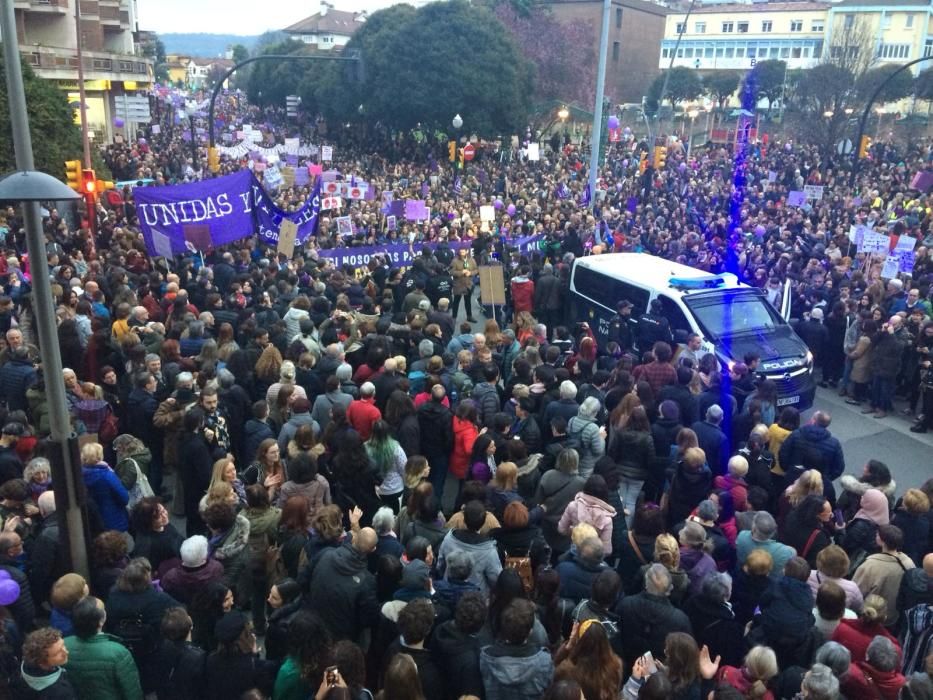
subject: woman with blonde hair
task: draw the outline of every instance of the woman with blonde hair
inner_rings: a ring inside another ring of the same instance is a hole
[[[831,641],[840,643],[850,651],[852,664],[857,664],[865,659],[868,646],[875,637],[880,635],[891,641],[897,649],[900,657],[901,647],[897,639],[892,636],[885,627],[885,622],[888,615],[888,607],[884,598],[875,594],[871,594],[865,597],[862,609],[857,619],[843,619],[832,634]]]
[[[738,668],[731,666],[721,666],[717,675],[718,682],[727,684],[739,690],[749,700],[773,700],[774,695],[768,688],[769,681],[777,675],[779,669],[776,654],[770,647],[762,646],[754,646],[746,655],[742,667]]]
[[[676,606],[683,600],[689,587],[689,579],[686,573],[680,566],[680,547],[676,538],[668,533],[662,533],[655,538],[653,562],[661,564],[668,570],[671,578],[672,587],[670,595],[671,602]],[[638,583],[638,589],[633,592],[637,593],[643,590],[645,575],[651,563],[646,563],[639,570],[634,580]]]
[[[861,611],[863,604],[863,595],[858,586],[853,581],[846,578],[850,565],[850,560],[844,549],[838,545],[832,544],[819,551],[816,558],[816,567],[811,571],[808,581],[810,587],[815,597],[822,583],[832,582],[840,586],[846,595],[846,607],[857,613]]]
[[[230,484],[237,496],[237,503],[240,508],[245,507],[247,503],[245,487],[242,481],[238,478],[235,464],[232,458],[228,456],[215,461],[212,470],[211,480],[208,491],[216,484],[223,482]]]
[[[296,384],[296,368],[294,362],[286,360],[280,364],[278,381],[270,385],[266,393],[266,400],[270,407],[276,404],[276,400],[280,389],[284,386],[291,386],[294,390],[292,396],[292,401],[296,398],[308,398],[305,389],[301,386]]]
[[[257,384],[261,389],[266,390],[279,380],[283,359],[281,353],[274,345],[270,343],[263,350],[254,367],[254,374]]]
[[[809,495],[824,495],[824,486],[821,472],[814,469],[804,471],[791,485],[789,485],[779,497],[777,519],[780,528],[783,524],[789,512],[795,508]]]
[[[85,443],[80,450],[83,481],[89,495],[95,502],[106,530],[115,530],[123,533],[127,532],[129,523],[127,509],[129,494],[116,474],[104,460],[104,451],[101,443]]]

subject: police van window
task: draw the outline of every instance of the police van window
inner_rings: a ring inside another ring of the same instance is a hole
[[[663,314],[669,322],[672,331],[683,331],[687,333],[692,333],[693,329],[679,306],[674,300],[667,296],[663,295],[658,296],[662,304]]]
[[[646,290],[624,282],[614,280],[616,287],[614,288],[616,303],[624,298],[633,304],[633,316],[639,315],[647,310],[650,293]]]
[[[615,279],[579,265],[574,272],[574,285],[575,291],[614,312],[619,301],[626,299],[634,305],[632,312],[635,317],[647,309],[648,300],[650,295],[648,291]]]

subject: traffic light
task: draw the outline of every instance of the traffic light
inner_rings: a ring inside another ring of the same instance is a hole
[[[219,154],[219,150],[215,145],[208,148],[208,167],[211,172],[216,173],[220,171]]]
[[[869,152],[872,144],[872,140],[868,135],[863,135],[860,141],[859,145],[858,158],[860,159],[869,157]]]
[[[663,146],[656,146],[654,150],[654,168],[657,170],[661,170],[665,166],[667,153],[667,148]]]
[[[454,162],[457,157],[457,148],[456,141],[451,140],[448,142],[449,160],[450,162]]]
[[[640,158],[638,167],[640,175],[644,175],[647,170],[648,165],[647,158],[647,154],[643,152]]]
[[[82,172],[82,179],[81,192],[86,195],[92,196],[96,195],[98,189],[96,175],[94,169],[84,169]]]
[[[461,170],[464,168],[465,160],[465,152],[463,148],[459,148],[459,167]]]
[[[82,176],[83,166],[82,161],[78,160],[65,161],[65,169],[67,184],[69,187],[77,192],[83,192],[82,188],[83,174]]]
[[[113,181],[100,180],[96,180],[96,191],[99,193],[115,189],[115,185]]]

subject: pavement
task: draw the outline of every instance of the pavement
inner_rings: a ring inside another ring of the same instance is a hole
[[[907,488],[919,486],[933,475],[933,433],[919,434],[909,432],[915,418],[901,415],[899,411],[907,406],[904,401],[895,401],[896,411],[883,419],[875,419],[872,414],[865,415],[860,412],[862,407],[850,405],[832,389],[818,388],[814,407],[804,413],[801,419],[809,419],[814,410],[830,411],[832,418],[830,432],[842,442],[846,463],[846,473],[860,475],[862,466],[870,459],[880,460],[888,466],[898,486],[897,493],[901,496]]]

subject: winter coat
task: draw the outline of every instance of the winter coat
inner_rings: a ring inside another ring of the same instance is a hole
[[[158,571],[163,562],[171,560],[180,556],[180,547],[184,538],[170,522],[161,532],[137,532],[134,537],[134,547],[132,557],[146,557],[150,562],[153,572]]]
[[[320,425],[311,417],[310,412],[293,414],[285,424],[281,428],[278,438],[278,442],[281,453],[286,453],[288,444],[294,437],[299,427],[303,425],[311,425],[314,437],[319,437],[321,433]]]
[[[0,368],[0,397],[5,401],[9,411],[20,410],[27,410],[26,391],[37,382],[37,372],[30,359],[24,359],[11,359]]]
[[[14,676],[11,680],[12,697],[18,700],[78,700],[78,695],[65,668],[58,667],[51,671],[28,666],[23,662],[20,668],[20,673]]]
[[[872,377],[892,380],[896,378],[901,368],[904,345],[898,335],[884,331],[877,333],[872,339],[870,352],[869,368]]]
[[[357,551],[350,543],[331,548],[321,554],[311,573],[309,592],[306,605],[319,614],[335,641],[347,639],[358,642],[364,629],[372,626],[378,621],[379,606],[376,594],[376,580],[367,568],[366,556]]]
[[[745,697],[749,697],[748,693],[754,685],[754,681],[747,676],[743,668],[738,665],[726,665],[725,657],[716,678],[720,682],[735,688]],[[760,696],[760,700],[775,700],[775,696],[770,690],[766,690],[765,694]],[[713,653],[712,646],[709,653]]]
[[[875,489],[882,492],[889,500],[889,510],[893,510],[897,485],[893,479],[887,484],[876,486],[861,480],[851,474],[844,474],[840,479],[841,492],[838,497],[836,507],[841,510],[845,521],[851,520],[859,510],[862,495],[869,489]]]
[[[513,311],[516,313],[524,311],[532,314],[534,308],[535,283],[526,276],[520,275],[512,278],[510,283],[512,298]]]
[[[744,660],[743,625],[736,618],[734,611],[730,605],[713,601],[701,595],[689,597],[684,606],[684,611],[690,620],[698,646],[708,646],[712,658],[720,654],[723,665],[740,666]]]
[[[719,490],[728,490],[733,498],[734,507],[736,512],[746,511],[747,501],[748,486],[743,478],[739,477],[734,477],[729,474],[715,477],[713,484],[715,488]]]
[[[79,698],[94,698],[94,700],[143,700],[143,693],[136,665],[129,650],[109,634],[99,633],[87,639],[71,636],[65,638],[65,644],[70,654],[65,667]]]
[[[322,430],[325,430],[331,419],[330,415],[334,406],[342,406],[345,410],[349,407],[354,397],[349,394],[342,391],[322,393],[315,398],[311,413],[312,418],[320,425]]]
[[[904,543],[902,551],[908,555],[917,566],[921,566],[924,555],[930,551],[930,521],[929,512],[921,514],[912,514],[898,508],[891,519],[891,523],[901,529],[904,535]]]
[[[534,308],[538,310],[553,311],[558,311],[561,307],[561,299],[562,283],[553,273],[547,272],[543,272],[538,278],[537,282],[534,289]]]
[[[913,607],[920,605],[933,605],[933,577],[929,576],[921,567],[916,567],[907,571],[902,578],[896,605],[902,616]]]
[[[862,335],[857,341],[855,346],[848,355],[849,359],[852,360],[852,367],[850,373],[850,379],[853,383],[864,384],[868,383],[871,379],[870,363],[871,359],[871,339],[866,335]]]
[[[712,474],[706,464],[698,471],[691,471],[682,460],[675,467],[668,498],[668,523],[673,524],[685,520],[701,501],[707,498],[712,482]]]
[[[124,532],[128,530],[129,522],[126,508],[129,498],[127,491],[114,471],[105,463],[101,463],[94,465],[85,465],[82,470],[84,483],[90,497],[94,499],[105,525],[106,529]]]
[[[230,700],[241,697],[248,690],[258,688],[264,697],[271,696],[278,664],[260,658],[258,654],[237,653],[229,655],[217,651],[209,655],[206,663],[205,682],[208,691],[206,696],[207,700]]]
[[[271,612],[268,617],[266,635],[264,641],[267,660],[280,662],[286,657],[288,649],[288,627],[292,618],[302,610],[302,602],[301,597]]]
[[[594,565],[583,560],[573,549],[568,553],[563,556],[556,567],[560,580],[560,596],[571,600],[575,603],[590,597],[592,590],[592,583],[596,576],[609,567],[602,561]]]
[[[41,525],[38,534],[33,541],[29,572],[29,583],[34,599],[43,602],[47,600],[53,585],[60,577],[69,572],[65,567],[64,558],[61,554],[59,517],[58,512],[53,512],[41,521]]]
[[[533,502],[544,507],[546,511],[542,523],[545,536],[549,544],[555,552],[565,552],[570,545],[569,537],[562,535],[558,532],[558,524],[567,506],[583,488],[585,480],[579,476],[567,474],[556,469],[553,469],[542,475],[533,498]]]
[[[150,587],[139,593],[122,591],[115,587],[110,593],[106,602],[107,619],[106,624],[107,631],[114,634],[118,633],[121,621],[139,619],[145,627],[145,648],[134,654],[135,661],[143,689],[147,693],[154,691],[158,686],[162,670],[155,665],[153,651],[157,648],[160,636],[160,626],[163,615],[166,610],[179,605],[170,595]]]
[[[180,602],[186,605],[190,604],[197,592],[213,582],[222,580],[224,576],[224,565],[215,559],[209,559],[203,566],[191,568],[181,565],[171,568],[165,573],[160,581],[161,589]]]
[[[808,583],[815,598],[820,586],[824,583],[829,581],[834,583],[842,588],[846,595],[846,600],[845,607],[857,613],[861,612],[864,602],[863,596],[858,586],[852,581],[848,579],[833,578],[824,575],[814,568],[811,573],[808,579]]]
[[[862,549],[870,554],[878,551],[876,539],[878,527],[874,522],[864,518],[855,518],[846,525],[845,532],[839,544],[844,549],[851,559]]]
[[[454,416],[452,420],[452,432],[453,442],[451,450],[448,471],[453,478],[462,479],[466,478],[470,465],[470,461],[473,445],[479,433],[476,425],[469,421]]]
[[[321,508],[332,503],[329,481],[324,476],[317,474],[313,480],[304,484],[299,484],[293,481],[288,481],[284,483],[277,493],[276,504],[280,508],[284,506],[289,498],[295,496],[301,496],[307,498],[310,518]]]
[[[868,556],[864,562],[857,568],[852,577],[853,582],[857,584],[864,597],[873,594],[880,595],[887,603],[887,617],[884,623],[891,628],[896,622],[898,617],[897,598],[903,576],[909,570],[915,568],[913,561],[903,552],[892,553],[882,552]]]
[[[231,528],[217,538],[212,536],[209,540],[211,547],[211,558],[221,562],[224,568],[224,574],[221,580],[229,589],[238,590],[243,587],[244,577],[248,572],[250,554],[248,545],[250,534],[250,523],[244,515],[238,514]]]
[[[162,445],[162,432],[153,422],[155,414],[159,407],[156,397],[144,389],[136,386],[129,394],[126,403],[126,409],[125,418],[127,431],[139,439],[145,445],[151,449],[156,445]]]
[[[424,537],[431,545],[434,552],[438,552],[441,544],[448,534],[449,530],[444,524],[442,520],[438,520],[434,522],[425,522],[419,519],[413,519],[407,523],[401,533],[401,540],[403,545],[406,545],[412,538],[417,536]]]
[[[599,427],[593,419],[584,418],[578,415],[570,419],[567,428],[567,435],[578,439],[581,446],[579,452],[579,474],[584,480],[592,474],[597,460],[605,453],[605,441],[600,432]]]
[[[570,502],[564,510],[558,523],[557,529],[560,534],[568,535],[577,524],[588,523],[595,528],[604,548],[604,556],[608,558],[612,553],[613,519],[617,514],[615,509],[601,499],[580,492],[575,495],[574,500]]]
[[[907,679],[896,669],[888,671],[882,671],[873,667],[866,661],[851,664],[849,672],[845,674],[844,680],[839,689],[845,688],[846,698],[878,698],[878,700],[897,700],[900,696],[900,690],[905,684]]]
[[[807,583],[781,575],[763,594],[760,601],[762,627],[768,640],[775,644],[785,645],[789,642],[802,640],[816,622],[812,612],[815,599]]]
[[[753,539],[751,531],[747,530],[739,533],[736,542],[736,548],[737,562],[740,567],[744,565],[745,561],[752,550],[757,549],[762,549],[768,552],[772,559],[771,578],[776,579],[782,576],[785,564],[796,555],[796,551],[791,547],[775,540],[759,541]]]
[[[502,570],[502,565],[500,561],[495,541],[486,536],[466,530],[451,530],[444,538],[437,550],[436,568],[438,573],[446,578],[446,560],[453,551],[463,551],[470,555],[473,566],[468,580],[476,585],[484,595],[488,595]]]
[[[693,423],[691,427],[697,436],[699,446],[705,453],[708,466],[719,474],[727,473],[727,466],[731,451],[728,439],[720,427],[704,420]]]
[[[702,584],[707,575],[717,571],[716,563],[710,555],[701,550],[691,548],[681,547],[681,566],[686,573],[690,581],[689,593],[693,596],[699,595]]]
[[[794,431],[785,439],[780,449],[780,463],[785,471],[796,466],[801,466],[805,469],[817,469],[822,473],[824,484],[830,483],[841,476],[845,471],[845,458],[840,442],[826,428],[810,423]]]
[[[654,472],[655,448],[651,433],[647,432],[631,430],[622,430],[615,433],[610,441],[608,453],[618,466],[620,474],[627,479],[638,481],[659,481],[659,475]]]
[[[456,700],[465,695],[483,696],[483,678],[480,668],[480,643],[477,635],[467,635],[458,628],[455,620],[450,620],[435,628],[429,646],[436,654],[447,684],[446,700]]]
[[[473,390],[472,397],[477,409],[478,421],[481,424],[491,428],[491,422],[494,415],[500,412],[501,406],[500,396],[497,387],[489,382],[484,381],[475,385]]]
[[[689,619],[685,613],[672,605],[667,597],[654,595],[646,592],[624,598],[621,605],[621,612],[624,659],[627,664],[632,664],[639,657],[649,651],[657,658],[664,658],[665,640],[670,632],[683,632],[691,636],[692,626]]]
[[[832,634],[831,640],[839,643],[846,647],[850,652],[852,663],[857,663],[865,660],[868,647],[874,637],[880,635],[890,640],[896,647],[900,656],[901,648],[899,641],[890,634],[882,624],[878,623],[869,625],[864,623],[859,619],[843,619]]]
[[[550,684],[553,676],[554,668],[550,653],[546,650],[527,643],[523,645],[512,645],[499,642],[482,649],[479,660],[486,700],[538,700]]]

